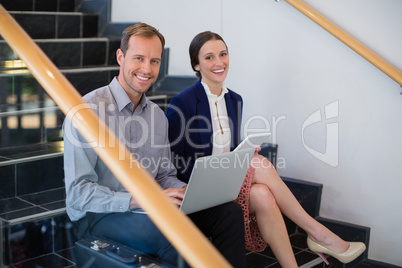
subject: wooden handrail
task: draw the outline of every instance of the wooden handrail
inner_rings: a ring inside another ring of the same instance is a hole
[[[306,16],[315,22],[353,50],[375,66],[387,75],[392,79],[402,86],[402,73],[390,64],[384,60],[375,53],[366,47],[355,39],[339,28],[334,24],[321,15],[306,4],[300,0],[284,0],[287,2]]]
[[[87,141],[96,141],[97,145],[102,144],[97,133],[104,133],[102,141],[111,141],[112,146],[95,146],[94,149],[127,190],[134,196],[142,208],[148,212],[151,219],[154,223],[191,266],[196,267],[230,267],[230,265],[219,253],[191,221],[170,202],[163,192],[161,188],[149,174],[137,164],[133,164],[133,158],[125,147],[96,114],[83,100],[80,95],[71,84],[2,6],[0,4],[0,33],[21,59],[25,62],[32,73],[38,81],[67,116],[72,119],[76,127]]]

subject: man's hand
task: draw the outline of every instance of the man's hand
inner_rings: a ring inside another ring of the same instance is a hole
[[[187,185],[182,188],[169,188],[162,191],[167,195],[171,202],[179,206],[181,205]],[[139,206],[135,199],[132,197],[131,196],[129,208],[132,209],[139,208]]]
[[[179,206],[181,205],[184,195],[186,187],[186,186],[182,188],[169,188],[165,190],[164,191],[164,192],[169,198],[171,202]]]

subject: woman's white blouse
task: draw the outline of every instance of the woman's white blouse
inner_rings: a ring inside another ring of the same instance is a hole
[[[219,96],[212,94],[207,84],[202,82],[201,82],[205,90],[209,103],[210,110],[212,122],[213,138],[213,147],[212,154],[219,154],[225,152],[229,152],[231,143],[231,134],[228,114],[227,113],[226,104],[224,96],[228,91],[223,83],[221,94]]]

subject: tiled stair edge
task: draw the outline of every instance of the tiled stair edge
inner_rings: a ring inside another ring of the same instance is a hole
[[[93,13],[99,15],[98,24],[98,36],[113,38],[120,38],[123,30],[134,23],[112,23],[110,14],[111,10],[111,0],[98,0],[94,1],[80,0],[75,0],[75,11],[79,12],[88,13]]]

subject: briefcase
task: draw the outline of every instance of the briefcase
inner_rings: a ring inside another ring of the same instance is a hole
[[[94,237],[87,237],[76,242],[75,247],[76,267],[79,268],[132,268],[167,268],[168,266],[159,264],[161,263],[157,259],[111,240]]]

